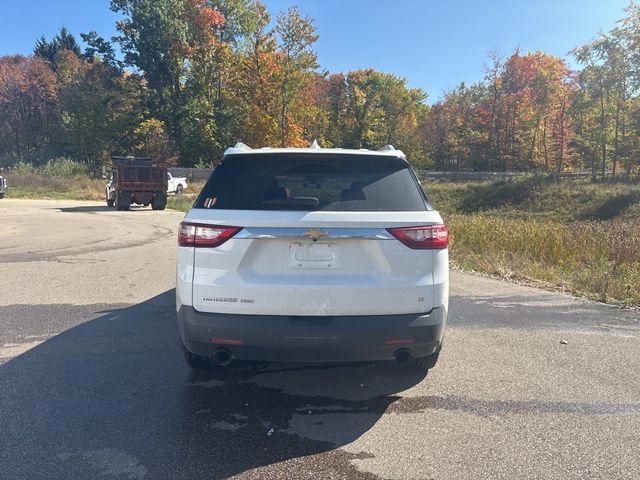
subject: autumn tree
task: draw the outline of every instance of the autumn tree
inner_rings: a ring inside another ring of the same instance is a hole
[[[345,146],[353,148],[374,148],[379,140],[378,135],[382,127],[383,112],[381,106],[381,96],[382,74],[372,69],[350,71],[346,77],[346,97],[347,120],[345,124],[347,135],[345,139]]]
[[[155,99],[150,108],[158,119],[164,122],[170,135],[174,140],[180,152],[180,159],[183,164],[209,165],[233,139],[234,112],[230,109],[233,93],[229,86],[233,68],[233,58],[240,49],[249,26],[254,4],[245,0],[111,0],[112,9],[123,14],[125,18],[117,26],[121,33],[119,40],[125,54],[126,62],[142,70]]]
[[[505,141],[502,135],[504,131],[502,113],[504,106],[503,90],[502,86],[504,69],[504,61],[500,52],[494,49],[489,52],[489,63],[486,67],[485,81],[487,86],[486,108],[479,111],[479,119],[484,125],[488,136],[487,141],[487,146],[489,150],[490,162],[489,168],[499,169],[505,171],[506,167],[504,160],[504,145]]]
[[[254,146],[275,146],[281,143],[281,131],[279,127],[279,101],[281,70],[277,53],[275,32],[269,28],[271,16],[263,3],[255,2],[255,14],[248,28],[246,39],[239,55],[233,81],[235,87],[232,94],[234,111],[236,115],[234,132],[237,139]]]
[[[50,66],[49,62],[39,57],[9,56],[0,58],[0,153],[4,156],[37,162],[45,159],[52,152],[52,141],[55,137],[59,113],[57,108],[58,96],[58,88],[55,75]]]
[[[598,38],[589,44],[574,50],[573,54],[578,62],[584,66],[579,77],[580,92],[576,107],[575,115],[579,117],[579,121],[581,126],[577,142],[581,143],[580,147],[591,160],[592,168],[592,174],[595,178],[598,162],[603,179],[606,174],[611,147],[611,140],[613,136],[613,120],[615,116],[615,103],[616,77],[612,60],[609,55],[611,45],[610,40],[605,34],[601,34]]]
[[[425,103],[427,95],[423,90],[408,87],[406,79],[390,74],[385,74],[382,80],[380,102],[384,117],[382,125],[383,144],[389,144],[401,147],[406,154],[413,158],[419,158],[425,155],[423,145],[416,133],[422,117],[426,114],[426,107]]]
[[[116,39],[107,40],[94,32],[83,34],[84,52],[70,31],[63,28],[50,40],[39,38],[32,57],[0,57],[0,156],[38,161],[65,154],[97,168],[113,153],[153,155],[161,161],[178,159],[182,165],[210,166],[229,145],[241,140],[253,146],[306,146],[315,138],[326,147],[377,148],[389,143],[405,151],[413,162],[428,168],[467,170],[563,171],[589,168],[603,177],[635,172],[640,152],[640,6],[631,4],[617,27],[572,52],[582,70],[573,73],[562,59],[542,52],[514,52],[505,59],[495,51],[490,52],[484,81],[471,85],[461,83],[432,105],[426,104],[426,92],[411,87],[403,77],[366,68],[343,73],[320,72],[314,47],[318,37],[312,20],[293,7],[279,14],[274,22],[266,6],[258,0],[111,0],[111,9],[122,15]]]
[[[481,84],[476,84],[469,87],[462,83],[454,89],[446,93],[443,99],[434,106],[431,113],[433,118],[428,138],[431,142],[430,150],[436,156],[438,168],[444,170],[475,170],[488,169],[489,161],[487,157],[490,148],[488,141],[488,129],[485,123],[486,117],[487,87]]]
[[[171,166],[176,164],[177,158],[177,152],[175,147],[166,130],[165,123],[155,118],[151,118],[141,122],[139,126],[134,130],[134,134],[136,141],[135,150],[135,154],[141,156],[151,158],[158,164]]]
[[[100,62],[90,63],[68,52],[63,52],[59,58],[57,77],[59,105],[61,119],[60,136],[65,152],[89,165],[95,172],[100,171],[102,165],[107,164],[112,154],[132,154],[133,133],[142,120],[141,115],[142,92],[138,78],[129,74],[113,77],[110,66]]]
[[[294,6],[278,16],[275,31],[280,40],[277,49],[279,54],[280,70],[280,109],[279,114],[280,146],[298,146],[304,143],[302,136],[303,130],[297,120],[301,111],[291,107],[301,100],[312,79],[312,72],[318,67],[316,54],[312,47],[318,38],[312,20],[308,17],[301,15],[299,9]]]
[[[502,170],[513,169],[521,170],[534,169],[551,170],[564,163],[567,157],[567,147],[570,134],[570,124],[566,112],[570,94],[573,87],[571,73],[561,59],[539,52],[522,54],[517,50],[502,64],[494,54],[491,58],[492,64],[488,73],[488,92],[484,108],[480,109],[481,122],[486,126],[490,151]]]

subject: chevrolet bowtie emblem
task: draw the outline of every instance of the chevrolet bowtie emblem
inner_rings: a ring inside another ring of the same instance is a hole
[[[328,233],[320,231],[321,230],[311,229],[313,230],[305,231],[303,235],[309,238],[314,241],[316,241],[321,238],[323,237],[327,237]]]

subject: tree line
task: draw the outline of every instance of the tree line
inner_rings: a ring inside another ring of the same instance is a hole
[[[402,149],[416,166],[441,170],[547,171],[587,170],[602,177],[637,171],[640,150],[640,6],[631,3],[617,27],[570,53],[580,69],[571,69],[565,60],[542,52],[514,52],[505,58],[496,52],[489,53],[484,81],[469,85],[461,83],[430,106],[425,91],[409,87],[405,78],[371,69],[332,74],[321,69],[314,48],[318,35],[313,20],[292,7],[274,18],[260,0],[111,0],[111,9],[121,14],[116,38],[105,39],[94,32],[81,34],[82,44],[63,27],[53,39],[38,38],[32,55],[0,56],[0,166],[10,166],[18,161],[40,164],[57,157],[73,158],[98,171],[113,155],[144,155],[169,164],[207,167],[219,159],[224,149],[239,140],[251,146],[305,146],[315,139],[324,147],[377,148],[390,143]]]

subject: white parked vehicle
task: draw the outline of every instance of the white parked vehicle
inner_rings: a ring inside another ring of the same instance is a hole
[[[176,303],[179,329],[188,364],[194,368],[226,365],[234,359],[244,360],[298,362],[337,362],[395,360],[402,364],[427,369],[434,366],[440,353],[447,316],[449,288],[448,230],[422,190],[403,153],[389,146],[379,151],[336,149],[320,149],[315,142],[313,148],[253,149],[240,144],[228,149],[180,226],[178,239]]]
[[[0,176],[0,199],[4,197],[6,193],[7,189],[7,185],[6,180],[4,177]]]
[[[171,173],[167,173],[168,186],[167,193],[174,193],[178,195],[182,194],[185,189],[186,191],[187,185],[187,179],[184,177],[173,177]]]

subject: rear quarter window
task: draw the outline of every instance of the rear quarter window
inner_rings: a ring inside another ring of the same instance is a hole
[[[432,209],[428,201],[406,161],[397,157],[381,156],[326,154],[252,154],[230,155],[224,158],[212,174],[195,203],[194,208],[226,209],[231,210],[377,211],[422,211]]]

